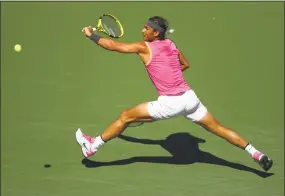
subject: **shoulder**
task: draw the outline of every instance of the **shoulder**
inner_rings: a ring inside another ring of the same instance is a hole
[[[172,48],[174,50],[178,50],[179,52],[179,50],[176,44],[172,39],[168,38],[166,38],[166,40],[168,43],[171,49]]]
[[[134,44],[139,48],[141,52],[147,52],[148,51],[148,47],[149,47],[147,42],[141,41],[139,42],[135,42]]]
[[[173,40],[169,38],[167,38],[168,41],[177,48],[177,45],[174,40]]]
[[[141,49],[147,48],[147,46],[145,42],[141,41],[139,42],[132,42],[131,44]]]
[[[141,48],[146,47],[147,47],[146,43],[143,41],[139,41],[141,42],[136,42],[130,43],[139,47],[143,47]]]
[[[146,53],[148,49],[148,48],[144,42],[140,41],[141,42],[123,42],[119,43],[118,41],[118,45],[120,45],[123,49],[124,47],[124,50],[134,53]]]

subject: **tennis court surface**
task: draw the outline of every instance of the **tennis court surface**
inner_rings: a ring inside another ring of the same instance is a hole
[[[284,196],[284,15],[284,3],[246,2],[164,2],[24,2],[1,2],[1,177],[2,183],[1,192],[3,196],[77,196],[81,195],[168,196]],[[148,18],[154,15],[165,16],[175,31],[170,37],[184,53],[193,66],[183,74],[204,104],[224,125],[232,128],[248,140],[257,148],[272,157],[274,164],[269,173],[264,173],[258,165],[254,163],[247,153],[231,145],[183,118],[179,118],[147,124],[134,128],[130,128],[124,133],[125,137],[116,139],[103,146],[90,161],[84,160],[74,135],[78,126],[87,134],[94,136],[100,133],[125,109],[142,102],[156,100],[157,94],[144,68],[137,55],[127,55],[105,51],[83,36],[81,30],[84,26],[97,24],[98,18],[102,13],[110,13],[118,17],[124,27],[125,36],[118,40],[131,42],[142,40],[141,29]],[[18,53],[14,51],[14,44],[22,44],[22,51]],[[179,160],[172,158],[174,153]],[[45,169],[44,164],[52,166]],[[196,157],[202,157],[200,163]]]

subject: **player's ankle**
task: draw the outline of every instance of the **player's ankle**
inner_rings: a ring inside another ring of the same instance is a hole
[[[102,138],[101,136],[97,136],[95,139],[93,144],[92,145],[92,149],[97,150],[104,144],[105,144],[105,142]]]
[[[257,150],[249,143],[248,143],[245,148],[246,151],[253,157],[256,152],[258,152],[258,150]]]

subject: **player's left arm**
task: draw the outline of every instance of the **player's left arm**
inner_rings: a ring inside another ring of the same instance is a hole
[[[179,52],[179,58],[181,66],[181,70],[184,71],[190,67],[190,64],[189,63],[182,52],[180,50]]]

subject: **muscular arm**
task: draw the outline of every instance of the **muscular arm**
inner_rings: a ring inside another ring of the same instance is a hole
[[[101,37],[98,42],[97,44],[103,48],[110,51],[114,51],[122,53],[144,53],[147,51],[147,47],[145,43],[143,42],[126,43],[122,42],[118,42],[114,40],[107,38],[103,38]]]
[[[190,67],[188,61],[187,60],[181,51],[179,51],[179,58],[181,66],[181,70],[184,71]]]

